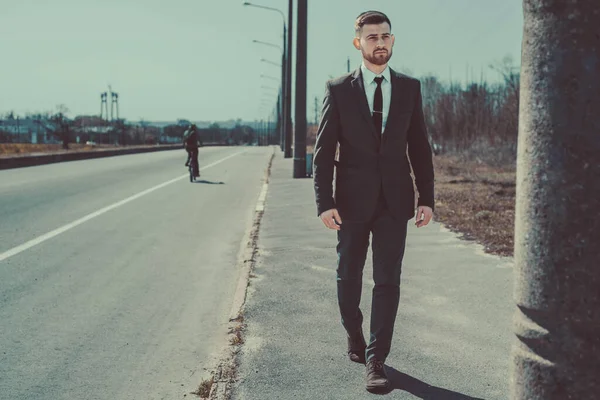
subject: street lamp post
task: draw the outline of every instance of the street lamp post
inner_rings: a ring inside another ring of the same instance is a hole
[[[286,104],[282,101],[280,109],[280,115],[281,117],[279,121],[280,137],[280,149],[284,152],[286,135],[285,130],[285,121],[284,114],[286,110],[284,106]],[[279,46],[272,43],[262,41],[258,40],[253,40],[254,43],[262,44],[267,46],[276,48],[280,50],[282,54],[282,63],[285,58],[285,50]],[[286,98],[284,92],[287,87],[283,85],[285,84],[287,77],[286,79],[284,64],[279,65],[282,69],[281,74],[282,78],[281,95],[282,99]],[[272,62],[262,59],[260,60],[271,63]],[[276,78],[270,77],[270,79],[279,80]],[[278,64],[272,63],[276,65]]]
[[[283,114],[284,112],[284,95],[283,93],[285,88],[281,86],[281,89],[275,89],[269,87],[269,89],[273,89],[278,91],[277,106],[278,119],[277,117],[278,124],[276,128],[270,132],[269,140],[269,144],[279,144],[282,152],[284,148],[284,135],[285,123]],[[282,69],[282,64],[277,63],[263,58],[260,61]],[[276,140],[276,134],[279,133],[279,141]],[[266,86],[262,86],[262,88],[267,88]]]
[[[268,75],[261,74],[260,76],[263,78],[269,79],[273,80],[278,81],[280,80],[276,78]]]
[[[291,136],[291,132],[287,131],[291,128],[291,121],[288,128],[287,120],[291,120],[291,97],[287,90],[291,90],[291,72],[290,55],[292,31],[291,24],[291,16],[288,12],[288,26],[286,26],[285,15],[281,10],[274,8],[255,4],[248,2],[244,2],[243,6],[249,6],[277,12],[282,16],[283,24],[283,37],[281,84],[282,98],[285,100],[281,108],[282,113],[281,128],[281,148],[283,152],[292,143],[287,143],[286,139]],[[292,0],[290,0],[290,12],[291,8]],[[291,34],[287,34],[288,30]]]
[[[263,58],[262,57],[261,62],[263,62],[279,67],[283,66],[282,65],[271,61]]]
[[[275,132],[279,132],[280,145],[283,137],[283,126],[284,120],[283,116],[282,101],[283,96],[280,90],[276,88],[264,85],[261,85],[261,88],[264,89],[272,90],[276,92],[276,98],[277,98],[275,111],[276,117],[276,123]],[[269,127],[269,139],[268,144],[272,144],[271,136],[273,136],[272,127]],[[267,75],[261,75],[262,78],[278,81],[278,79]],[[269,97],[273,96],[271,94]]]
[[[279,49],[282,53],[284,50],[281,46],[268,42],[257,40],[253,40],[254,43],[257,43],[265,45]]]

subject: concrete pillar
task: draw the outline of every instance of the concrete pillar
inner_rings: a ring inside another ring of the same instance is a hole
[[[511,369],[511,399],[544,400],[587,400],[600,399],[600,0],[525,0],[521,77],[515,234],[516,285],[515,290],[516,309],[514,325],[517,338],[513,347]]]

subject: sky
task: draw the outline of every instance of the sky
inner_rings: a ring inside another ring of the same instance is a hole
[[[108,91],[109,84],[119,96],[120,117],[133,121],[174,121],[181,118],[196,121],[254,120],[267,118],[274,108],[282,69],[260,59],[281,63],[281,52],[279,48],[252,42],[257,40],[282,46],[283,19],[280,13],[243,5],[244,0],[0,0],[0,114],[54,111],[62,103],[69,109],[68,116],[100,114],[100,93]],[[520,63],[523,18],[522,0],[308,0],[308,59],[307,118],[312,121],[315,115],[315,97],[320,107],[327,80],[346,73],[348,56],[353,70],[361,64],[360,52],[352,46],[354,21],[361,12],[371,9],[385,12],[390,19],[396,40],[390,66],[417,78],[432,74],[444,81],[464,82],[471,77],[496,82],[501,78],[488,66],[510,55],[517,67]],[[280,9],[287,16],[288,0],[252,0],[253,3]],[[295,69],[295,36],[292,54]],[[294,0],[294,18],[298,3]]]

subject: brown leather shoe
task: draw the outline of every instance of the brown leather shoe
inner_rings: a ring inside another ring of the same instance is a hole
[[[365,364],[365,359],[366,343],[361,329],[361,332],[355,335],[348,336],[348,355],[351,361],[358,363]]]
[[[385,392],[389,389],[390,385],[387,375],[385,371],[384,363],[376,359],[372,359],[366,363],[366,390],[372,393],[380,393]]]

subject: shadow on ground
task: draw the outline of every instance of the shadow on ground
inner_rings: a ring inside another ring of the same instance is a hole
[[[195,183],[208,184],[216,184],[221,185],[225,183],[221,181],[217,182],[205,180],[197,180],[193,182]]]
[[[400,390],[405,391],[423,400],[484,400],[484,399],[473,397],[449,390],[433,386],[426,383],[404,373],[400,372],[392,367],[386,366],[386,368],[391,385],[391,389],[387,392],[381,394],[387,394],[394,390]]]

